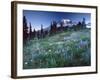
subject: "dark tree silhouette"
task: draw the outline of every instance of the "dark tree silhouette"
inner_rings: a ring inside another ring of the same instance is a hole
[[[82,27],[82,22],[81,24],[80,20],[76,26],[76,30],[80,30]]]
[[[36,36],[36,30],[34,28],[34,31],[32,33],[33,38],[37,37]]]
[[[28,31],[27,20],[25,16],[23,16],[23,41],[25,44],[28,38]]]
[[[50,28],[50,32],[48,33],[52,34],[53,32],[53,26],[51,22]]]
[[[37,37],[39,40],[40,36],[40,33],[38,29],[37,33]]]
[[[82,25],[82,29],[86,28],[86,25],[85,18],[83,18]]]
[[[57,25],[56,21],[53,21],[53,32],[56,33],[57,29]]]
[[[43,29],[43,25],[41,23],[41,38],[43,38],[44,34]]]
[[[29,34],[29,38],[32,39],[32,27],[30,22],[30,27]]]
[[[50,32],[50,34],[53,34],[57,32],[57,25],[56,21],[53,21],[51,24],[50,29],[51,27]]]

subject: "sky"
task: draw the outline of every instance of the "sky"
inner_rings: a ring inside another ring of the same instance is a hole
[[[43,28],[49,27],[52,21],[54,21],[58,22],[62,20],[63,19],[69,19],[73,22],[79,23],[78,22],[83,20],[84,17],[86,21],[86,23],[92,23],[90,22],[91,20],[91,14],[89,13],[82,13],[68,12],[57,12],[45,11],[41,11],[27,10],[23,10],[23,16],[25,16],[27,20],[28,25],[28,27],[31,22],[32,28],[33,30],[35,27],[36,30],[41,29],[41,23],[43,26]]]

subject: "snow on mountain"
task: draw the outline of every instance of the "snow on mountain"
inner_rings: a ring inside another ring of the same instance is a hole
[[[73,27],[73,25],[77,25],[77,22],[74,22],[69,19],[63,19],[57,22],[57,27],[61,27],[61,23],[63,27]],[[50,31],[50,27],[51,28],[49,25],[48,27],[44,28],[44,31]],[[91,23],[87,23],[86,26],[87,28],[91,28]],[[52,24],[53,26],[53,22],[51,22]]]

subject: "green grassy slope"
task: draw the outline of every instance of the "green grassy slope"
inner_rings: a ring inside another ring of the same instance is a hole
[[[49,37],[47,37],[43,39],[37,39],[31,40],[27,42],[27,45],[24,45],[23,48],[23,56],[24,54],[23,61],[23,68],[25,69],[42,68],[48,68],[61,67],[65,67],[82,66],[89,66],[91,64],[90,61],[91,56],[90,53],[90,30],[86,29],[85,30],[75,31],[70,31],[59,33]]]

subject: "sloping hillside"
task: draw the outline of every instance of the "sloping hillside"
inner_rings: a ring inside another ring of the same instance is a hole
[[[24,54],[23,63],[23,68],[25,69],[42,68],[48,68],[61,67],[65,67],[82,66],[88,66],[92,63],[90,63],[91,59],[90,48],[91,44],[89,43],[91,42],[90,39],[90,30],[88,29],[83,29],[85,30],[73,31],[69,31],[56,34],[52,36],[45,37],[44,39],[37,39],[37,38],[33,40],[27,41],[27,44],[22,47],[24,47],[23,50],[23,56]]]

